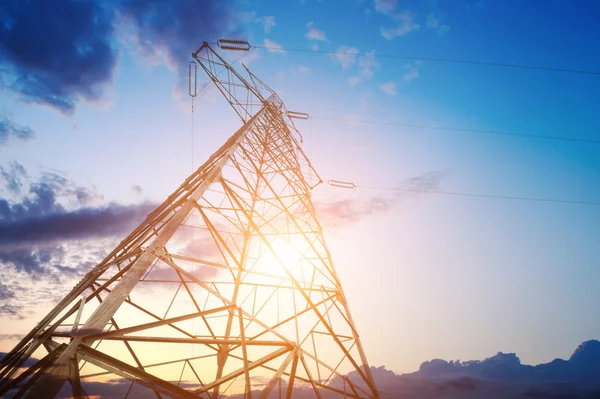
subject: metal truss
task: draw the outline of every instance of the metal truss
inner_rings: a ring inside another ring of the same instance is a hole
[[[243,126],[100,263],[92,269],[71,291],[0,363],[0,395],[17,398],[98,397],[98,381],[118,391],[113,397],[137,397],[150,394],[156,397],[216,399],[226,394],[246,397],[327,397],[378,398],[378,393],[311,200],[312,185],[308,176],[316,176],[316,185],[321,181],[299,145],[299,135],[279,97],[247,69],[243,78],[206,43],[193,55],[243,121]],[[40,359],[33,366],[24,367],[29,358]]]

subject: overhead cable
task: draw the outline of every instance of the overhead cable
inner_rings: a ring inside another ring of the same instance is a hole
[[[586,201],[559,199],[550,198],[534,197],[519,196],[501,195],[470,193],[453,191],[433,190],[394,187],[378,186],[360,185],[349,182],[345,182],[336,180],[328,180],[327,182],[331,187],[346,188],[359,188],[377,190],[408,192],[427,194],[433,194],[451,196],[482,198],[523,201],[536,202],[557,203],[583,205],[600,205],[600,201]]]
[[[287,51],[313,53],[341,55],[364,56],[393,59],[400,59],[416,61],[426,61],[444,63],[466,64],[484,66],[504,67],[511,68],[548,71],[565,73],[600,76],[600,71],[568,68],[561,68],[544,66],[509,63],[491,62],[450,58],[425,57],[421,57],[405,55],[380,54],[360,52],[321,50],[315,49],[304,49],[267,46],[256,45],[252,47],[276,51]]]
[[[475,129],[455,127],[415,124],[389,122],[365,120],[361,120],[340,118],[316,116],[310,116],[314,119],[338,121],[353,123],[357,123],[372,124],[394,126],[425,129],[449,131],[472,133],[495,135],[520,137],[540,139],[544,139],[577,142],[582,142],[600,144],[600,140],[594,139],[578,138],[574,137],[556,136],[534,134],[511,132],[498,131],[482,129]]]

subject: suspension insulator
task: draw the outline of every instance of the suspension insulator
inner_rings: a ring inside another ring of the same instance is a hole
[[[287,111],[286,113],[289,118],[294,119],[298,119],[307,120],[310,118],[308,114],[306,113],[301,112]]]
[[[229,39],[221,39],[217,41],[217,46],[223,50],[246,51],[250,51],[251,47],[249,42],[241,40]]]
[[[188,67],[188,93],[190,97],[196,97],[197,95],[197,63],[194,61],[190,61]]]
[[[341,188],[345,188],[352,189],[356,187],[355,183],[341,181],[333,180],[328,180],[327,183],[331,186]]]

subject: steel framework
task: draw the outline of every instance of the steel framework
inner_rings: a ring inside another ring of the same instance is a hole
[[[299,144],[301,138],[291,118],[298,113],[288,113],[278,95],[246,68],[243,77],[205,42],[193,56],[243,121],[243,126],[100,263],[92,269],[71,291],[0,363],[0,396],[22,398],[69,396],[76,398],[98,397],[95,381],[118,390],[116,397],[139,397],[145,395],[160,397],[216,399],[222,395],[271,396],[379,398],[365,355],[311,201],[311,189],[321,181]],[[30,358],[41,359],[29,367],[23,367]]]

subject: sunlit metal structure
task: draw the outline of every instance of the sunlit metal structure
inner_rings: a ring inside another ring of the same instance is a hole
[[[218,399],[221,395],[244,397],[331,397],[378,398],[378,393],[311,200],[311,189],[321,181],[301,147],[301,137],[292,120],[306,114],[288,112],[278,95],[245,67],[240,74],[206,43],[192,55],[240,117],[244,125],[99,264],[92,269],[53,310],[2,360],[0,394],[7,398],[102,397],[104,390],[111,388],[113,397],[157,397]]]

